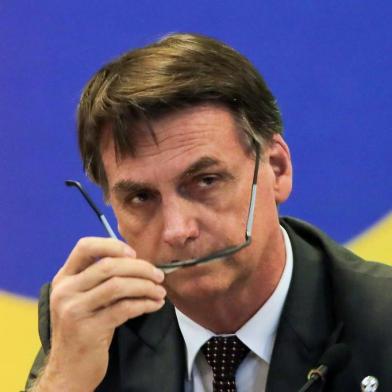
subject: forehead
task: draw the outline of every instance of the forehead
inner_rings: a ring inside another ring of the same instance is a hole
[[[103,162],[109,185],[115,178],[122,177],[130,170],[137,172],[144,176],[150,174],[148,170],[162,173],[166,171],[175,171],[184,169],[190,164],[201,157],[209,156],[220,161],[230,160],[234,156],[245,152],[243,131],[240,130],[236,120],[230,110],[222,106],[208,104],[175,111],[147,124],[143,123],[136,124],[132,132],[133,138],[132,143],[135,147],[134,154],[125,156],[122,160],[116,159],[114,143],[110,127],[105,128],[101,146],[101,151]]]

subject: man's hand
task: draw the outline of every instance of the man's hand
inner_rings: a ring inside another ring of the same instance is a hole
[[[164,279],[164,273],[148,262],[137,258],[134,250],[120,240],[101,238],[83,238],[78,243],[63,266],[53,280],[50,304],[52,333],[51,340],[51,349],[47,365],[35,389],[37,391],[75,392],[82,391],[93,391],[102,380],[107,370],[108,362],[108,352],[115,328],[130,319],[146,313],[155,312],[163,306],[166,292],[161,285]]]

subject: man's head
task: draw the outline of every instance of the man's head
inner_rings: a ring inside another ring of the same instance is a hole
[[[284,250],[276,206],[287,198],[291,189],[291,163],[288,149],[281,136],[282,128],[280,116],[273,97],[258,73],[247,60],[232,49],[214,40],[200,36],[179,34],[170,36],[155,44],[131,52],[105,67],[89,82],[82,97],[79,109],[79,141],[85,168],[92,179],[101,185],[115,213],[121,235],[136,251],[138,257],[156,264],[204,256],[221,249],[243,242],[255,159],[252,148],[256,142],[261,146],[262,161],[260,167],[252,244],[225,261],[191,268],[169,274],[165,281],[169,296],[177,306],[186,298],[187,305],[199,307],[201,298],[218,298],[220,294],[229,292],[233,295],[245,287],[250,292],[260,291],[257,301],[270,294],[279,278],[284,264]]]
[[[101,69],[88,83],[82,95],[78,111],[79,143],[85,170],[91,179],[102,187],[107,195],[107,181],[100,154],[100,143],[104,126],[111,124],[117,154],[120,158],[134,152],[136,133],[135,123],[148,122],[155,120],[166,114],[202,103],[219,103],[231,111],[244,134],[244,141],[248,143],[257,142],[263,147],[263,143],[271,140],[274,133],[282,134],[282,124],[280,114],[274,98],[259,73],[247,59],[231,48],[221,42],[204,36],[187,34],[172,34],[157,42],[143,48],[130,51]]]

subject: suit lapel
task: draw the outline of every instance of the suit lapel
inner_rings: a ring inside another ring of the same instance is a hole
[[[294,264],[292,280],[282,314],[273,351],[267,383],[267,392],[277,391],[281,392],[298,390],[306,381],[306,377],[309,370],[316,365],[318,360],[329,345],[334,343],[338,336],[334,331],[337,325],[332,309],[333,309],[330,286],[330,281],[322,253],[297,236],[283,220],[281,223],[289,235],[293,251]]]
[[[185,370],[185,354],[183,338],[179,330],[173,307],[168,301],[160,311],[130,321],[118,329],[115,336],[117,343],[112,345],[116,350],[110,353],[111,358],[107,377],[103,384],[107,384],[108,390],[104,387],[98,391],[148,391],[179,392],[184,390]]]

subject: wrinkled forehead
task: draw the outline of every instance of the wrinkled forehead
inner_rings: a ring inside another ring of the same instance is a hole
[[[249,139],[235,115],[226,106],[215,104],[201,104],[195,106],[171,111],[153,119],[148,118],[140,119],[130,124],[126,130],[122,132],[114,128],[112,124],[108,123],[103,127],[100,145],[101,153],[108,149],[114,150],[118,161],[130,156],[138,157],[154,153],[186,148],[186,146],[196,145],[200,146],[215,143],[220,144],[223,140],[242,145],[245,151],[249,152],[250,148]]]

